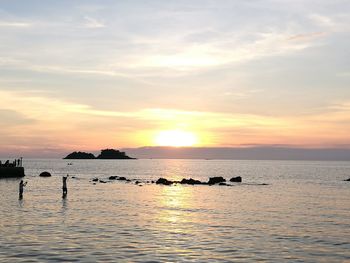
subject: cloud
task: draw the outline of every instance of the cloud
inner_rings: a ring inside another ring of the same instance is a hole
[[[157,131],[163,130],[182,129],[192,131],[199,136],[200,145],[237,145],[254,143],[259,144],[282,144],[287,142],[291,145],[306,145],[339,144],[348,140],[349,120],[349,103],[338,104],[319,115],[289,116],[278,117],[254,114],[246,114],[200,111],[188,111],[177,109],[151,108],[145,108],[133,111],[103,110],[89,106],[34,94],[22,97],[19,92],[9,92],[0,91],[4,110],[0,110],[0,116],[6,125],[2,130],[2,137],[7,139],[0,144],[5,148],[14,145],[38,148],[43,147],[53,147],[69,149],[82,145],[86,148],[93,149],[109,145],[113,142],[121,146],[133,146],[148,145]],[[26,124],[26,130],[20,127]]]
[[[35,120],[31,118],[26,117],[25,115],[17,111],[9,109],[0,109],[0,113],[1,125],[3,129],[16,126],[21,126],[35,123]]]
[[[327,35],[327,32],[311,32],[313,33],[300,34],[294,35],[288,38],[287,40],[296,41],[309,41],[314,39],[317,38],[323,37]]]
[[[96,19],[91,17],[85,16],[84,18],[85,20],[84,27],[91,29],[104,28],[105,26],[106,25],[102,22]]]
[[[24,22],[16,22],[4,21],[0,21],[0,27],[4,27],[17,28],[27,28],[32,26],[32,23]]]
[[[327,27],[334,27],[336,24],[331,17],[323,15],[317,14],[312,14],[308,16],[313,22],[320,26]]]

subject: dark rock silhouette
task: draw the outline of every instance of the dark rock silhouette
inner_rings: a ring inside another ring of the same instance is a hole
[[[200,180],[196,180],[192,178],[188,179],[184,178],[180,181],[172,181],[165,178],[160,178],[156,181],[147,181],[143,182],[138,179],[128,179],[125,177],[114,176],[110,176],[108,180],[116,180],[123,181],[127,183],[130,182],[134,182],[134,184],[139,185],[143,183],[148,184],[154,184],[154,183],[162,185],[167,185],[167,186],[175,184],[180,184],[185,185],[183,184],[192,185],[210,185],[229,186],[233,186],[232,184],[228,183],[226,183],[226,179],[222,177],[211,177],[208,182],[201,182]],[[229,180],[232,182],[242,182],[242,179],[239,175],[238,177],[234,177]],[[94,182],[100,181],[98,182],[102,183],[107,183],[107,182],[97,178],[95,178],[91,180]],[[269,185],[267,184],[247,183],[244,185]],[[350,181],[350,177],[349,179],[346,181]]]
[[[25,176],[24,172],[24,168],[22,167],[0,167],[0,179],[3,178],[16,178],[23,177]]]
[[[62,159],[135,159],[128,156],[127,156],[125,152],[121,152],[121,151],[113,149],[105,149],[100,151],[102,152],[96,157],[91,153],[81,152],[74,152],[69,154],[64,158]]]
[[[202,184],[202,183],[201,181],[190,178],[191,179],[185,179],[185,178],[181,180],[180,183],[181,184],[190,184],[188,185]]]
[[[69,154],[64,158],[62,159],[95,159],[95,156],[91,153],[82,152],[78,151],[80,152],[74,152]]]
[[[127,179],[124,177],[118,177],[117,180],[122,180],[126,181]]]
[[[100,159],[135,159],[128,156],[127,156],[125,152],[122,152],[118,150],[110,149],[105,149],[100,151],[102,152],[95,158]]]
[[[168,180],[164,178],[159,178],[156,182],[156,184],[170,185],[174,183],[173,182]]]
[[[343,181],[350,181],[350,178],[347,179]]]
[[[227,180],[222,177],[213,177],[209,178],[208,184],[210,185],[219,184],[217,183],[227,182],[225,181]]]
[[[92,181],[94,182],[96,182],[100,179],[96,178],[93,178]]]
[[[49,172],[45,171],[39,174],[41,175],[38,176],[43,177],[51,177],[52,176]]]
[[[242,182],[242,177],[240,176],[236,177],[232,177],[230,180],[230,182]]]

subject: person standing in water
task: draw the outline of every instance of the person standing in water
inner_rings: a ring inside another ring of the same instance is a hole
[[[65,198],[67,195],[67,180],[69,175],[67,173],[67,176],[63,176],[62,181],[63,179],[63,188],[62,186],[63,192],[63,196],[61,197]]]
[[[21,180],[19,186],[19,199],[23,199],[23,194],[24,188],[27,184],[27,182],[23,182],[23,180]]]

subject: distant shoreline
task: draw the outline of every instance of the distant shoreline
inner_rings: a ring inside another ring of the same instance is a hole
[[[350,149],[342,148],[306,148],[272,147],[264,147],[248,147],[244,148],[222,147],[181,147],[177,148],[169,147],[151,147],[129,148],[124,148],[120,150],[128,156],[139,159],[175,159],[210,160],[237,160],[272,161],[272,160],[283,161],[350,161]],[[65,153],[61,150],[47,152],[41,153],[39,150],[34,152],[4,152],[0,152],[2,159],[8,159],[22,156],[26,159],[32,158],[39,159],[54,159],[61,158]],[[88,160],[96,160],[95,158]]]

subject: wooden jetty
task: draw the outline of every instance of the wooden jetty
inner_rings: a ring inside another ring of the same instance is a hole
[[[24,168],[22,165],[22,157],[21,159],[17,159],[11,162],[8,160],[4,163],[3,164],[0,160],[0,179],[3,178],[18,178],[23,177],[25,176],[24,172]]]

